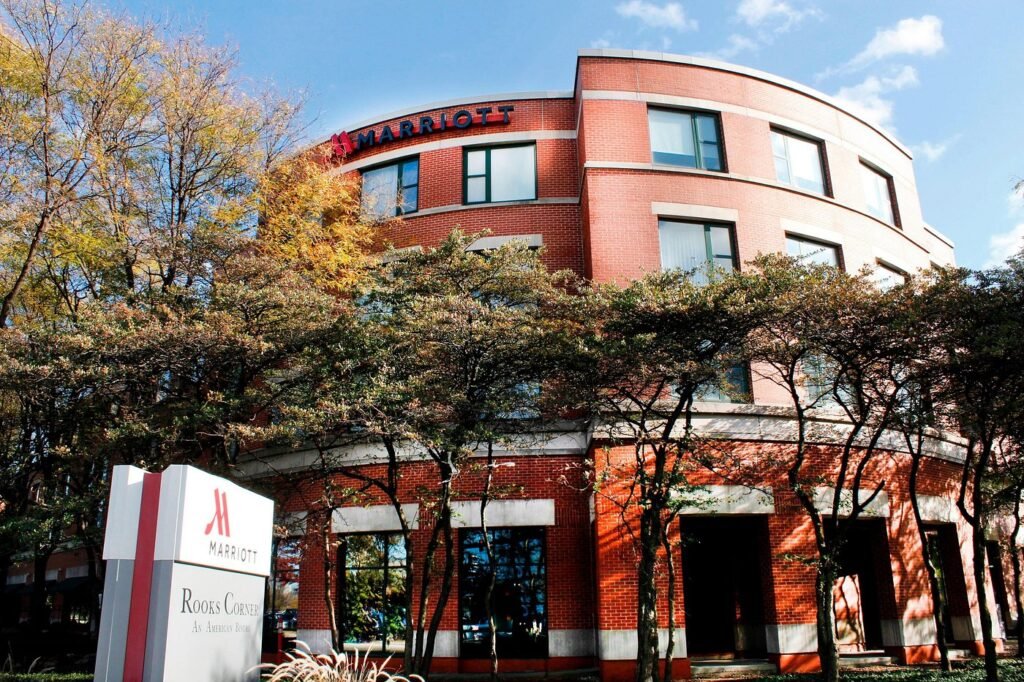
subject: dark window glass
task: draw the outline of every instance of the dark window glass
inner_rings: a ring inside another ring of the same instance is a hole
[[[344,535],[339,546],[340,585],[340,605],[341,615],[339,622],[344,643],[369,644],[371,650],[396,652],[404,650],[404,639],[408,613],[408,597],[406,593],[405,545],[401,534]]]
[[[416,211],[418,207],[418,159],[414,158],[363,172],[362,177],[361,210],[363,215],[369,218],[381,220]]]
[[[498,655],[507,658],[542,658],[547,656],[546,564],[543,528],[507,528],[488,530],[492,550],[489,556],[482,530],[463,530],[461,535],[460,602],[461,655],[467,657],[487,657],[491,648],[486,605],[487,589],[493,574],[495,581],[491,603],[496,625]]]
[[[464,153],[464,200],[466,204],[477,203],[515,201],[536,199],[536,152],[534,144],[524,145],[466,149]]]
[[[282,631],[288,636],[294,636],[297,627],[298,615],[299,572],[302,553],[300,540],[296,538],[281,538],[275,540],[271,577],[267,584],[267,590],[264,629],[270,632]],[[264,640],[265,646],[269,641],[265,636]]]
[[[751,393],[749,375],[749,370],[746,364],[738,364],[723,371],[718,383],[706,385],[696,392],[694,399],[699,401],[740,403],[749,402]]]
[[[649,126],[653,162],[718,171],[723,170],[723,165],[717,115],[711,114],[652,108],[649,112]]]
[[[659,220],[659,235],[662,270],[678,268],[691,273],[695,281],[706,282],[712,266],[726,271],[733,270],[734,260],[730,230],[728,226],[665,220]]]

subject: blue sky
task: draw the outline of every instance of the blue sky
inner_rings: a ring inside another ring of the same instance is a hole
[[[1020,0],[650,0],[548,0],[432,1],[376,0],[96,0],[102,4],[206,34],[208,42],[235,45],[244,77],[306,94],[312,130],[325,134],[364,118],[412,105],[467,95],[530,90],[570,90],[573,84],[576,51],[584,46],[642,49],[711,56],[779,74],[844,99],[896,133],[914,151],[918,187],[926,220],[956,242],[958,263],[972,267],[992,266],[1024,245],[1024,202],[1013,195],[1012,187],[1024,174],[1024,3]]]

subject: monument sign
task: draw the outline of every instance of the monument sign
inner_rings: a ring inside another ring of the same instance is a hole
[[[107,563],[95,676],[96,681],[123,682],[257,680],[260,657],[265,584],[271,565],[273,502],[227,480],[188,466],[174,464],[161,473],[148,473],[133,466],[116,466],[113,473],[103,553]]]

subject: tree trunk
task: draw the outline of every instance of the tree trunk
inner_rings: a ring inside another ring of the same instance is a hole
[[[24,260],[17,276],[10,289],[0,302],[0,329],[6,327],[13,307],[14,301],[26,281],[29,272],[42,238],[49,228],[51,219],[49,209],[44,209],[41,214]]]
[[[324,597],[330,625],[332,646],[333,651],[341,651],[340,631],[338,624],[334,595],[335,587],[335,562],[332,553],[331,529],[332,513],[328,512],[326,520],[322,522],[320,530],[321,549],[323,553],[324,587]]]
[[[662,534],[662,540],[663,548],[666,554],[667,576],[667,601],[668,635],[665,655],[663,679],[668,682],[673,681],[673,659],[675,644],[675,631],[676,627],[674,610],[676,599],[676,569],[671,542],[668,532],[668,528],[664,528]]]
[[[50,609],[48,607],[46,597],[46,575],[48,562],[51,552],[47,551],[36,554],[33,563],[33,587],[30,599],[30,617],[31,629],[35,632],[40,632],[49,626]]]
[[[819,563],[816,579],[815,591],[817,618],[818,651],[822,670],[822,682],[837,682],[839,678],[839,660],[837,644],[835,634],[835,622],[833,598],[834,571],[828,561],[823,559]]]
[[[499,667],[499,663],[497,651],[497,640],[496,621],[493,606],[493,596],[496,583],[496,573],[491,541],[488,532],[488,528],[486,520],[486,511],[490,498],[490,493],[493,480],[494,463],[493,444],[488,441],[488,451],[484,486],[480,502],[480,526],[490,571],[490,575],[485,594],[485,613],[487,618],[490,641],[489,653],[490,661],[490,682],[497,682]]]
[[[983,640],[986,678],[987,682],[998,682],[999,678],[998,673],[996,648],[993,636],[993,620],[988,604],[988,591],[986,583],[987,564],[985,542],[984,516],[980,513],[980,501],[976,498],[981,495],[975,494],[974,521],[972,525],[973,570],[977,593]]]
[[[1011,537],[1010,546],[1010,553],[1014,579],[1014,594],[1016,615],[1015,630],[1015,637],[1017,641],[1017,658],[1024,658],[1024,599],[1021,588],[1022,572],[1020,549],[1017,545],[1016,540],[1021,528],[1019,492],[1015,508],[1015,520],[1014,531]]]
[[[912,454],[912,465],[910,474],[909,487],[911,505],[914,515],[924,563],[928,577],[933,607],[933,618],[936,630],[936,642],[940,657],[940,669],[945,672],[950,672],[952,668],[949,653],[948,645],[945,638],[946,627],[945,618],[941,606],[943,598],[941,587],[939,583],[936,566],[932,563],[927,534],[924,528],[917,492],[917,477],[919,473],[921,454]]]
[[[661,535],[659,525],[658,511],[646,505],[641,511],[639,540],[640,558],[638,569],[637,639],[638,643],[636,681],[641,682],[659,682],[658,664],[659,657],[656,567]]]

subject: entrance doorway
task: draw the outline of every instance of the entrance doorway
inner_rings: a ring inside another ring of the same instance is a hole
[[[840,552],[838,576],[833,587],[833,605],[836,633],[840,651],[849,653],[884,649],[882,619],[895,617],[883,612],[885,604],[894,605],[894,594],[885,523],[883,519],[841,521],[846,541]]]
[[[953,524],[927,525],[925,531],[928,542],[929,558],[936,570],[940,589],[940,603],[937,608],[941,609],[945,626],[943,635],[949,644],[964,644],[972,641],[974,637],[965,577],[956,528]]]
[[[692,517],[681,520],[682,537],[683,579],[687,649],[690,658],[760,658],[766,655],[763,596],[770,571],[770,555],[767,539],[767,523],[763,517]]]

